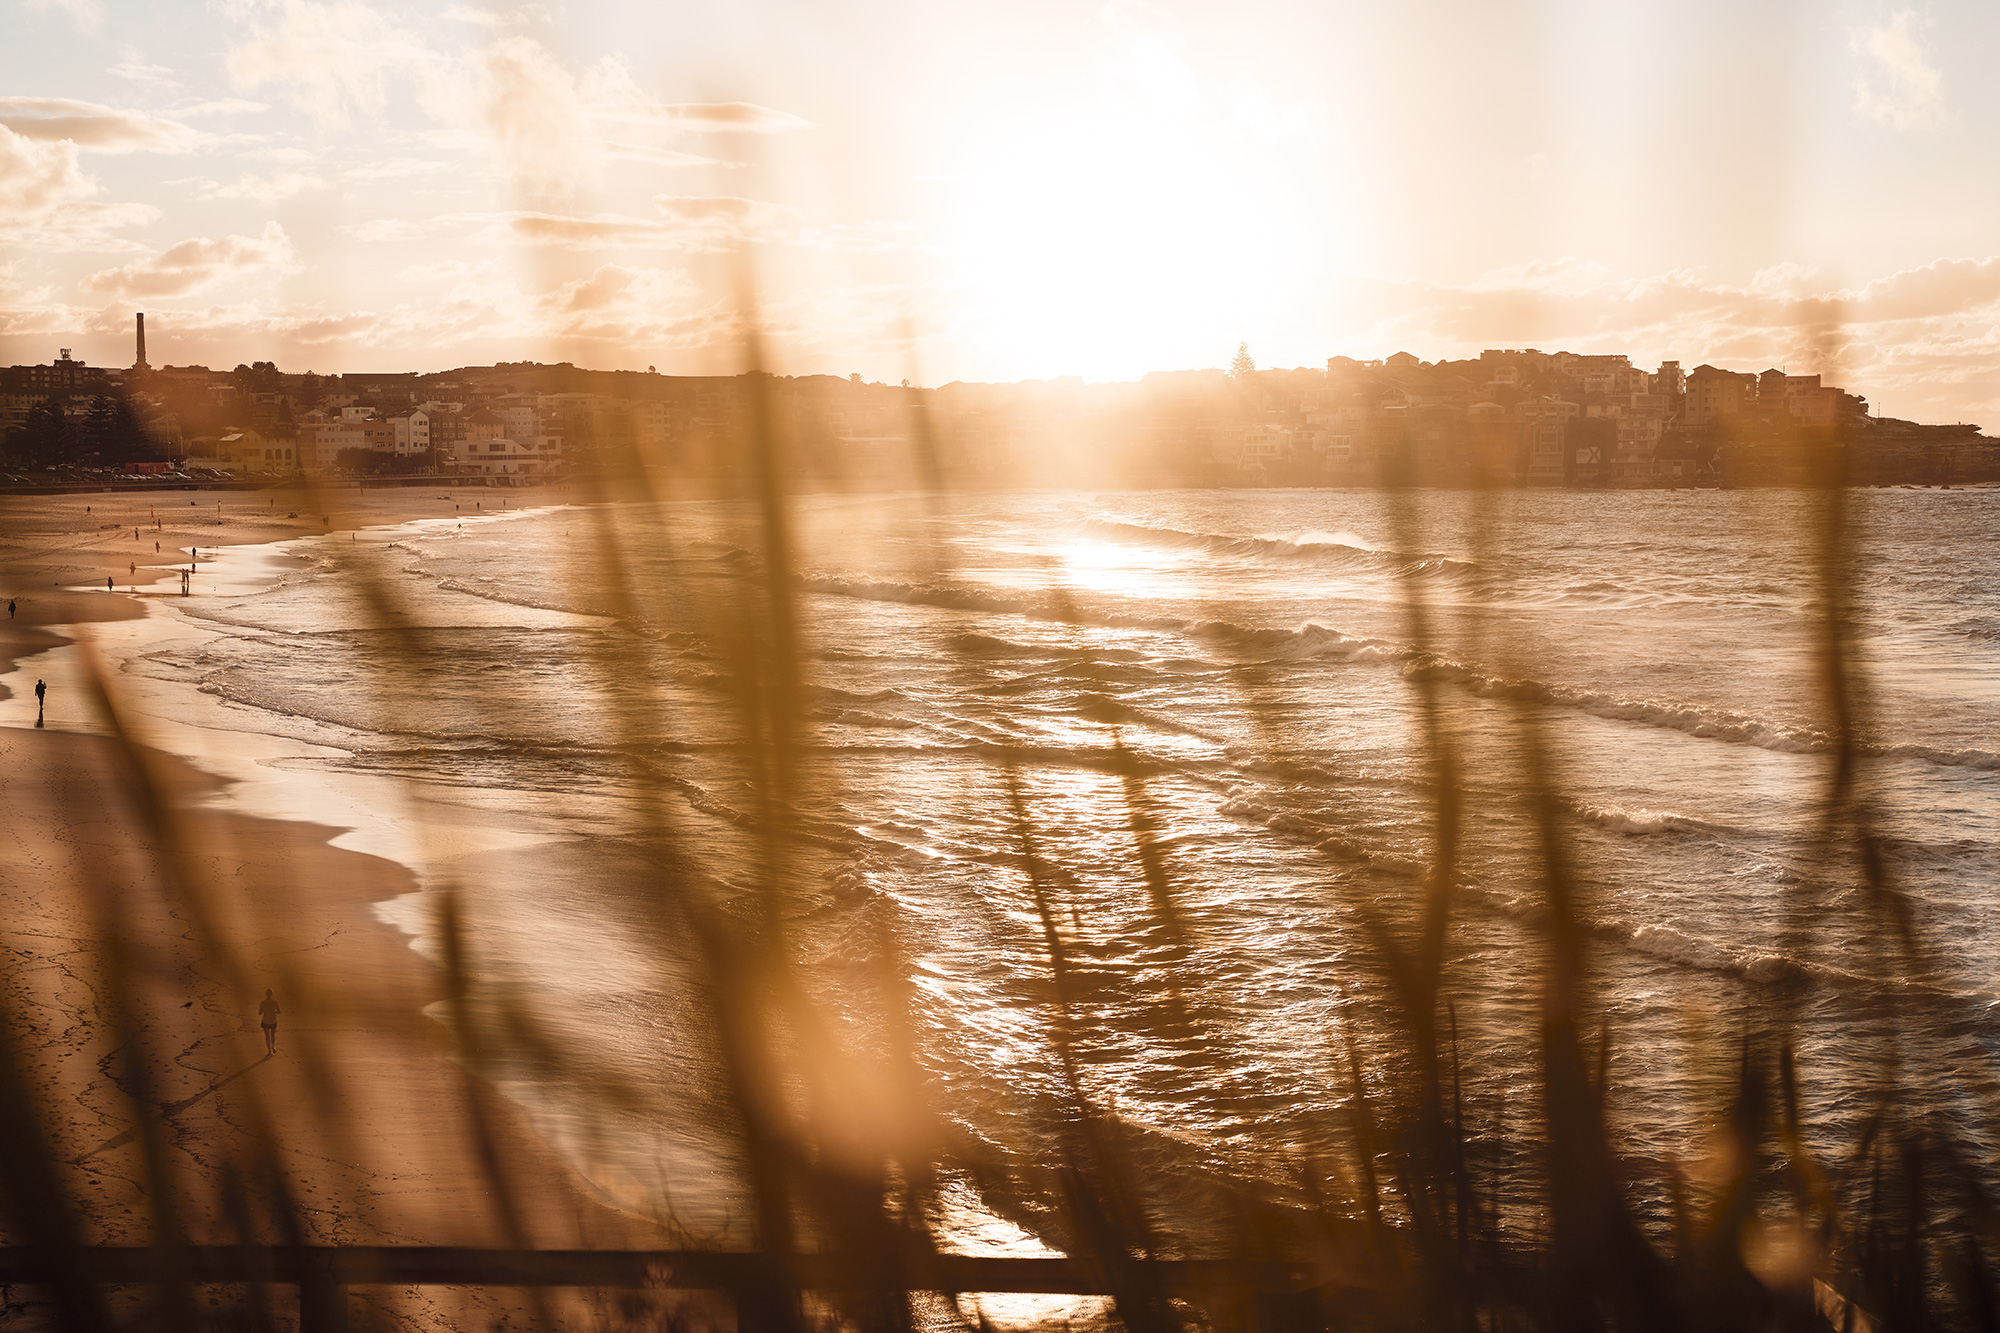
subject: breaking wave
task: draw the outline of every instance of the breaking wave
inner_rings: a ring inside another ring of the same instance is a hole
[[[1409,574],[1456,575],[1478,570],[1474,562],[1436,553],[1408,554],[1375,547],[1353,533],[1308,531],[1289,536],[1274,534],[1243,536],[1190,531],[1095,518],[1082,525],[1086,534],[1099,539],[1206,552],[1236,558],[1303,560]]]
[[[1780,724],[1727,710],[1656,700],[1639,700],[1576,687],[1554,685],[1531,678],[1509,678],[1493,675],[1448,659],[1414,658],[1404,666],[1405,674],[1455,683],[1478,695],[1564,708],[1599,717],[1674,730],[1694,737],[1746,745],[1781,753],[1808,754],[1834,753],[1840,749],[1839,738],[1818,729]],[[2000,772],[2000,753],[1974,748],[1951,749],[1920,744],[1861,741],[1854,744],[1855,753],[1871,758],[1917,760],[1942,765]]]
[[[1602,805],[1578,802],[1572,806],[1575,813],[1586,821],[1613,832],[1637,835],[1646,835],[1670,832],[1725,832],[1723,827],[1693,817],[1670,811],[1659,811],[1642,808],[1630,810],[1616,805]]]

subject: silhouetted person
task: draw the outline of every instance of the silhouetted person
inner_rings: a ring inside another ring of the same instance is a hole
[[[112,576],[107,576],[106,585],[107,587],[107,591],[112,591],[114,586],[114,581]]]
[[[10,621],[15,617],[16,609],[16,600],[10,599],[8,606]]]
[[[262,1029],[266,1045],[267,1054],[275,1054],[275,1043],[278,1017],[281,1011],[272,991],[267,989],[265,997],[258,1007]]]
[[[37,699],[38,716],[36,725],[38,728],[44,725],[45,700],[47,688],[44,680],[38,679],[35,688],[35,695]]]

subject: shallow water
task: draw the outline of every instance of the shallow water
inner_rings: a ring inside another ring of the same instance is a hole
[[[798,602],[811,674],[790,948],[834,1041],[878,1042],[878,928],[903,941],[926,1083],[955,1151],[1026,1163],[1059,1111],[1049,968],[1006,786],[1015,773],[1073,956],[1082,1086],[1128,1126],[1168,1231],[1199,1238],[1217,1190],[1281,1178],[1289,1155],[1325,1147],[1349,1087],[1336,1049],[1345,1023],[1380,1076],[1385,988],[1368,913],[1403,922],[1438,851],[1419,690],[1428,681],[1460,759],[1465,806],[1448,977],[1471,1115],[1518,1150],[1501,1190],[1522,1207],[1531,1188],[1542,877],[1527,794],[1534,739],[1548,748],[1591,935],[1620,1149],[1635,1163],[1687,1162],[1705,1151],[1740,1039],[1788,1015],[1798,1046],[1808,1130],[1824,1150],[1847,1146],[1894,1077],[1901,1100],[1992,1163],[2000,760],[2000,491],[1854,493],[1855,658],[1866,675],[1861,778],[1925,950],[1903,956],[1823,821],[1835,747],[1817,666],[1816,497],[1782,492],[1423,494],[1305,491],[810,498],[798,501]],[[659,904],[661,819],[673,828],[672,855],[721,887],[754,881],[758,807],[735,694],[743,658],[730,644],[763,577],[746,506],[675,504],[554,509],[465,525],[411,525],[371,544],[291,543],[306,564],[269,591],[198,599],[190,611],[218,635],[127,662],[152,681],[198,682],[241,725],[331,747],[298,769],[407,777],[429,802],[551,830],[529,850],[432,856],[419,869],[463,892],[489,1013],[522,1004],[566,1063],[516,1056],[494,1072],[607,1192],[709,1238],[740,1236],[746,1208],[731,1165],[696,953]],[[1136,853],[1133,801],[1150,817],[1188,948],[1164,934]],[[959,1189],[950,1226],[964,1246],[1008,1248],[1028,1242]],[[826,1130],[864,1156],[893,1132],[860,1093],[849,1124]],[[429,906],[422,893],[390,913],[422,940]],[[1636,1198],[1657,1213],[1665,1185],[1640,1170]],[[606,1083],[639,1091],[629,1106],[606,1103]]]

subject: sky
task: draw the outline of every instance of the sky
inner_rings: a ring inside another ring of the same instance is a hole
[[[1621,4],[1606,0],[1255,4],[735,0],[496,5],[310,0],[0,0],[0,362],[47,362],[61,346],[93,364],[129,364],[133,312],[146,311],[151,364],[277,362],[285,370],[427,370],[522,359],[695,374],[743,369],[749,329],[772,369],[932,384],[1223,366],[1243,341],[1261,366],[1322,365],[1329,355],[1445,357],[1526,346],[1828,375],[1894,416],[2000,425],[2000,22],[1994,1]]]

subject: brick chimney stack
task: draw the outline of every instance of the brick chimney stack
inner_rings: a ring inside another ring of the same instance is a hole
[[[144,314],[141,312],[136,315],[136,349],[137,353],[135,367],[143,369],[147,367],[145,339]]]

